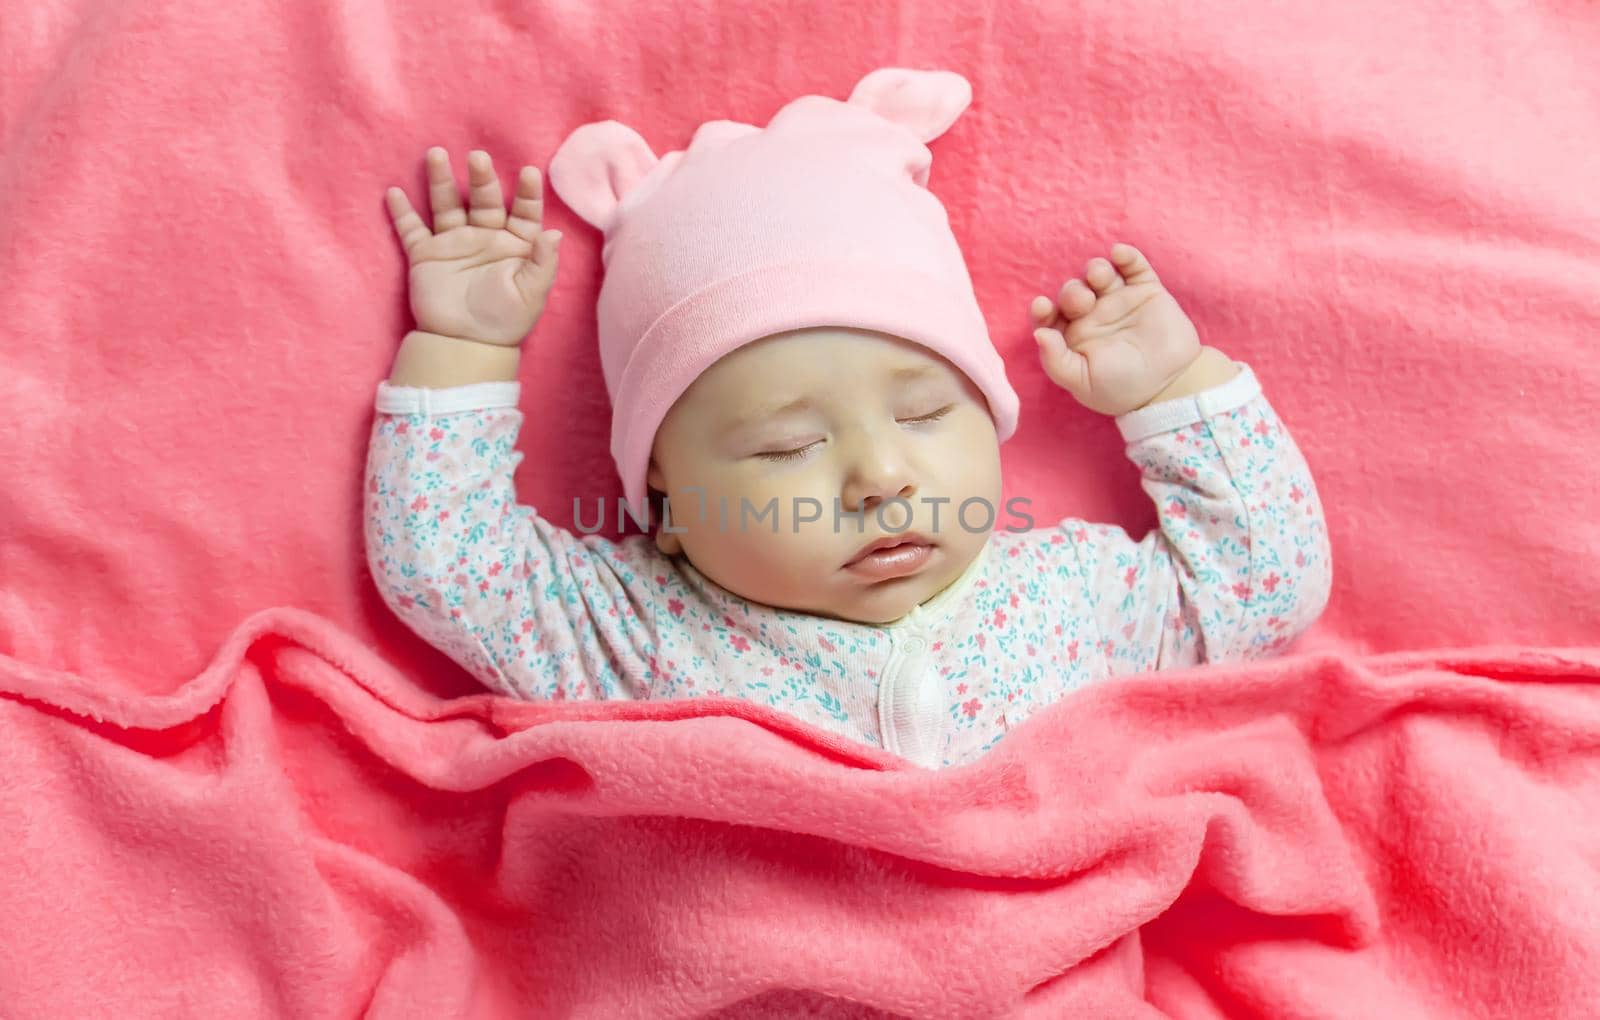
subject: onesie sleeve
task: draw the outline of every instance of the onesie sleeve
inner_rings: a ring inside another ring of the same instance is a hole
[[[524,455],[514,449],[523,418],[517,407],[520,383],[483,383],[440,389],[396,387],[384,382],[379,387],[369,445],[364,491],[366,553],[369,569],[385,603],[417,634],[447,654],[487,686],[509,696],[531,699],[641,699],[649,696],[652,620],[646,580],[661,568],[651,556],[664,560],[649,541],[614,542],[597,535],[576,536],[544,519],[534,508],[517,504],[513,476]]]
[[[1060,524],[1087,595],[1109,672],[1115,674],[1264,657],[1277,651],[1312,624],[1325,607],[1331,586],[1331,553],[1321,504],[1304,458],[1267,399],[1249,365],[1243,365],[1235,378],[1201,393],[1146,407],[1116,419],[1128,456],[1141,470],[1142,487],[1155,503],[1159,526],[1137,542],[1118,527],[1070,519]]]

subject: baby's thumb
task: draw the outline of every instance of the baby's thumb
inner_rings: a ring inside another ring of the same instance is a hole
[[[558,251],[562,234],[558,231],[545,231],[536,238],[534,257],[523,260],[515,275],[516,285],[530,303],[542,300],[552,286],[558,261]]]
[[[558,260],[559,247],[563,236],[561,232],[552,230],[541,233],[536,240],[536,251],[533,257],[524,265],[524,269],[535,268],[542,272],[553,272]]]

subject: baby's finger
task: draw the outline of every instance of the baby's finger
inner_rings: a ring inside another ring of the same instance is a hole
[[[1090,374],[1087,357],[1068,346],[1063,335],[1058,330],[1042,328],[1035,330],[1034,337],[1039,347],[1042,364],[1047,374],[1053,381],[1083,403],[1088,400],[1091,390]]]
[[[474,226],[496,229],[504,227],[506,223],[506,214],[500,182],[489,154],[482,150],[472,150],[468,158],[470,194],[470,209],[467,220]]]
[[[1090,361],[1075,350],[1067,346],[1067,340],[1058,329],[1034,329],[1034,340],[1038,345],[1038,359],[1045,368],[1045,373],[1055,384],[1083,401],[1090,395]]]
[[[390,187],[386,193],[387,206],[394,226],[404,249],[409,256],[415,246],[433,234],[411,205],[405,192],[400,187]]]
[[[1030,304],[1030,312],[1035,328],[1044,327],[1055,327],[1059,318],[1057,306],[1049,298],[1042,296],[1036,296]]]
[[[506,228],[515,235],[531,243],[539,233],[542,216],[542,182],[540,172],[534,167],[525,165],[520,172],[517,192]]]
[[[467,218],[462,206],[458,189],[449,160],[447,151],[441,147],[432,147],[427,152],[427,170],[434,231],[440,233],[466,224]]]

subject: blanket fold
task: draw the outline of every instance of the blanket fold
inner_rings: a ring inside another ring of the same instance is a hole
[[[929,772],[749,702],[718,698],[621,704],[519,703],[491,695],[439,700],[328,619],[281,607],[246,619],[201,674],[165,697],[126,697],[115,688],[0,658],[4,743],[0,971],[10,1016],[89,1016],[223,1011],[243,1016],[1328,1016],[1580,1016],[1600,998],[1600,650],[1499,647],[1350,658],[1329,653],[1139,677],[1092,687],[1041,711],[972,766]]]

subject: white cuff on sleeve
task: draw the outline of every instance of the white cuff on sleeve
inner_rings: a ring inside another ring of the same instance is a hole
[[[427,417],[440,414],[470,410],[517,407],[520,396],[520,383],[513,381],[484,382],[445,388],[402,387],[390,385],[386,380],[379,383],[376,398],[376,410],[383,413],[398,414],[420,414]]]
[[[1130,443],[1210,418],[1233,409],[1261,394],[1261,387],[1250,366],[1237,361],[1241,371],[1228,381],[1195,394],[1150,405],[1117,417],[1115,421],[1125,441]]]

